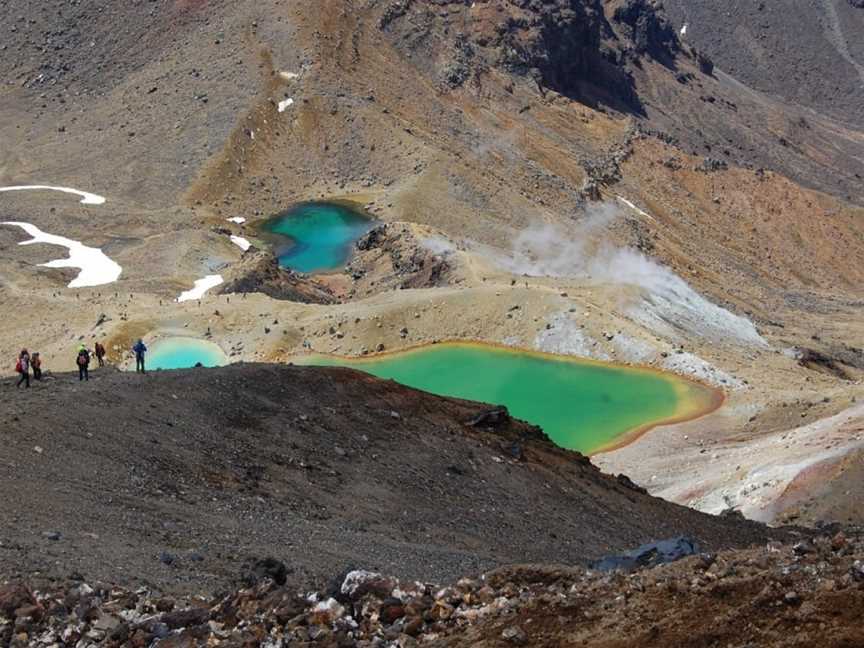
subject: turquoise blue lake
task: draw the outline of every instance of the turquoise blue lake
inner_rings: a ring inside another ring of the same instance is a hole
[[[270,219],[260,226],[262,237],[271,243],[282,267],[305,273],[315,273],[336,270],[344,267],[350,258],[355,242],[373,227],[375,222],[364,214],[346,205],[328,202],[311,202],[299,204],[278,217]]]
[[[165,370],[189,368],[194,367],[198,364],[207,367],[215,367],[227,364],[227,358],[219,346],[211,342],[190,338],[166,338],[156,342],[151,346],[146,358],[147,369],[160,369]]]
[[[317,355],[298,358],[298,364],[350,367],[432,393],[506,406],[514,416],[540,426],[557,445],[589,454],[621,445],[655,425],[691,419],[715,409],[723,401],[720,392],[677,376],[648,369],[619,366],[574,358],[542,354],[472,343],[443,343],[377,356],[354,359]]]

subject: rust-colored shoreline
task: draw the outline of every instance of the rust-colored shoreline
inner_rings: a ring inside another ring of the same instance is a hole
[[[694,408],[692,412],[671,417],[648,423],[622,435],[612,443],[604,445],[590,452],[589,457],[604,453],[609,453],[630,445],[658,427],[680,424],[700,419],[717,411],[726,402],[726,394],[721,390],[714,388],[708,388],[711,395],[708,407],[702,408]]]
[[[725,403],[726,394],[723,390],[708,384],[696,378],[685,376],[646,365],[617,363],[576,356],[564,355],[505,345],[500,343],[476,340],[454,339],[446,339],[441,341],[423,343],[363,356],[351,356],[314,352],[291,356],[295,358],[312,357],[336,358],[354,364],[369,364],[391,356],[412,354],[436,346],[456,346],[488,349],[556,361],[643,373],[652,374],[670,382],[679,396],[680,402],[675,414],[669,417],[649,422],[621,435],[614,441],[591,451],[590,456],[620,449],[634,442],[657,427],[684,423],[699,419],[716,411]],[[703,407],[696,403],[697,399],[683,391],[682,385],[689,385],[691,389],[697,389],[707,395],[707,404]]]

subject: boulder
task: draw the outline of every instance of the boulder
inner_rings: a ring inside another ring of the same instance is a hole
[[[278,585],[282,586],[286,583],[287,577],[287,569],[284,563],[272,557],[268,557],[257,561],[253,564],[250,570],[243,576],[243,580],[250,586],[254,585],[262,581],[263,579],[268,578]]]
[[[20,583],[10,583],[0,587],[0,614],[8,619],[14,619],[16,610],[23,607],[36,605],[38,604],[30,589]]]
[[[646,544],[634,550],[618,556],[609,556],[593,563],[591,567],[596,570],[603,571],[634,571],[641,568],[650,567],[677,561],[689,556],[699,553],[699,547],[694,540],[684,537],[670,539]]]

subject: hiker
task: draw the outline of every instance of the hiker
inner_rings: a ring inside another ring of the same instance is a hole
[[[139,339],[132,349],[135,354],[136,360],[136,372],[145,373],[145,353],[147,352],[147,348],[144,344],[142,339]]]
[[[33,372],[33,378],[38,381],[41,381],[42,376],[41,363],[41,358],[39,352],[34,352],[30,362]]]
[[[83,344],[81,344],[78,351],[76,361],[79,371],[79,382],[84,380],[89,381],[89,373],[90,353]]]
[[[98,367],[104,367],[105,363],[104,359],[106,355],[106,351],[104,347],[100,342],[95,342],[94,352],[98,361]]]
[[[21,376],[15,388],[20,388],[21,384],[24,383],[26,388],[30,388],[30,376],[29,372],[30,366],[30,355],[26,349],[22,349],[16,363],[16,370]]]

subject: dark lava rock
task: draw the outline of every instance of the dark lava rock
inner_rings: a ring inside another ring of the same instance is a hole
[[[168,628],[173,629],[186,628],[192,626],[198,626],[206,623],[209,618],[209,610],[205,608],[192,608],[184,610],[176,611],[163,614],[160,621],[169,627]]]
[[[595,562],[591,565],[593,569],[601,571],[633,571],[640,568],[674,562],[683,558],[699,553],[699,547],[693,540],[683,537],[651,543],[640,546],[635,550],[619,556],[611,556]]]
[[[634,482],[626,475],[622,474],[618,474],[616,477],[616,480],[619,484],[628,489],[642,494],[647,494],[648,492],[646,489],[638,485]]]
[[[337,301],[333,294],[326,288],[309,278],[285,268],[280,267],[278,260],[272,253],[266,251],[250,250],[228,271],[225,283],[220,287],[219,294],[250,293],[263,293],[275,299],[306,303],[331,304]]]
[[[624,66],[623,50],[605,16],[602,0],[501,0],[472,11],[471,3],[450,4],[447,12],[438,11],[439,0],[418,0],[414,2],[391,2],[379,25],[411,59],[450,87],[459,85],[475,72],[490,67],[498,67],[533,81],[542,89],[548,89],[588,104],[615,103],[622,108],[641,113],[643,109],[636,94],[633,78]],[[444,60],[434,54],[438,50],[452,53]],[[427,34],[423,40],[412,36],[419,30]]]
[[[244,575],[243,580],[251,585],[257,583],[266,578],[270,579],[278,585],[285,585],[287,578],[287,569],[284,563],[271,557],[256,561],[250,571]]]
[[[635,50],[639,54],[646,54],[652,58],[670,67],[680,48],[680,43],[675,29],[665,17],[659,13],[654,3],[647,0],[627,0],[616,9],[613,15],[614,20],[627,28]]]
[[[16,610],[23,607],[37,604],[36,600],[30,590],[24,585],[20,583],[11,583],[0,587],[0,614],[10,619],[14,618]]]
[[[390,625],[394,623],[405,615],[405,608],[401,600],[394,598],[387,598],[382,604],[379,613],[379,617],[382,623],[386,625]]]
[[[467,422],[467,425],[474,427],[497,428],[508,423],[511,419],[508,409],[502,405],[482,412]]]

